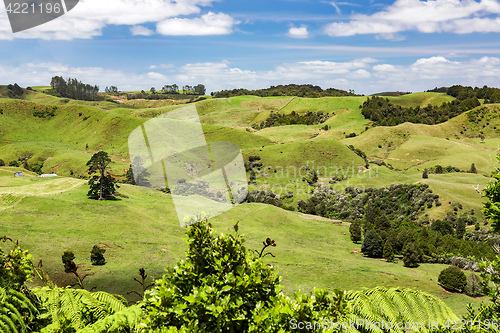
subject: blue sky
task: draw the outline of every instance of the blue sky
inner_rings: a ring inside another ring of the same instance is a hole
[[[495,0],[468,1],[450,0],[345,1],[289,0],[220,0],[80,0],[79,4],[64,16],[38,27],[13,34],[4,8],[0,9],[0,84],[16,82],[23,86],[49,84],[51,76],[75,77],[84,82],[99,85],[102,91],[105,86],[116,85],[121,90],[160,88],[166,84],[205,84],[208,91],[237,88],[263,88],[272,85],[292,83],[312,83],[327,88],[354,89],[357,93],[369,94],[388,90],[418,91],[454,84],[500,86],[500,2]]]

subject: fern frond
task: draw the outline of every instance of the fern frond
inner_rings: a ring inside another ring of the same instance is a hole
[[[12,289],[0,288],[0,332],[7,332],[11,333],[20,332],[26,332],[28,328],[28,324],[34,319],[38,311],[27,296],[19,292]]]
[[[82,289],[60,288],[43,287],[33,289],[33,293],[39,297],[45,305],[52,318],[52,323],[56,324],[61,320],[67,318],[70,322],[72,327],[76,329],[82,329],[87,325],[105,318],[126,308],[125,300],[104,292],[92,292]]]
[[[116,313],[98,321],[97,322],[82,329],[77,331],[77,333],[117,333],[132,332],[137,330],[137,327],[141,320],[143,313],[139,306],[135,305],[135,306],[130,307]]]
[[[360,318],[365,324],[362,328],[357,328],[358,331],[365,332],[374,332],[381,331],[374,327],[367,327],[365,323],[373,323],[390,322],[395,329],[397,323],[407,322],[410,323],[421,323],[420,332],[428,332],[428,322],[435,321],[443,322],[447,320],[459,319],[444,302],[437,297],[421,291],[404,288],[375,287],[371,289],[366,289],[362,291],[352,291],[347,293],[346,298],[349,304],[350,312],[345,319],[349,319],[355,322]],[[394,329],[394,332],[403,332],[403,330]]]

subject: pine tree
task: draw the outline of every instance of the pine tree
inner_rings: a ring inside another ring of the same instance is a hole
[[[375,230],[371,229],[372,230],[367,231],[361,249],[362,253],[369,257],[377,258],[381,258],[383,255],[383,240]]]
[[[88,173],[92,176],[88,183],[90,185],[90,189],[87,195],[93,199],[104,200],[114,194],[118,185],[116,185],[116,181],[107,171],[108,166],[111,162],[111,159],[109,158],[107,153],[103,151],[99,151],[98,153],[94,154],[90,160],[86,164],[89,168]],[[93,174],[98,173],[97,176]]]
[[[362,232],[361,221],[357,219],[351,223],[351,224],[349,228],[351,241],[352,240],[355,243],[357,243],[362,240]]]
[[[389,262],[393,262],[394,260],[394,253],[393,248],[390,242],[388,241],[386,241],[386,242],[383,249],[383,257]]]
[[[477,170],[474,163],[473,164],[472,162],[471,167],[469,172],[472,173],[477,173]]]
[[[461,217],[459,218],[458,219],[456,229],[456,238],[458,239],[462,239],[464,235],[466,230],[466,226],[465,219]]]
[[[407,267],[414,268],[419,266],[419,262],[420,252],[417,246],[413,243],[409,243],[404,247],[403,252],[403,258],[404,266]]]

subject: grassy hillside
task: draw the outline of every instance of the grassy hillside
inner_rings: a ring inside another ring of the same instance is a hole
[[[40,180],[32,177],[16,179],[8,175],[0,177],[2,184],[8,185],[0,188],[0,194],[27,195],[20,203],[2,212],[3,233],[20,241],[21,245],[32,253],[34,262],[43,261],[43,267],[51,273],[51,277],[60,285],[73,282],[74,278],[65,272],[60,258],[65,249],[74,250],[77,264],[85,264],[80,268],[83,272],[93,274],[86,279],[86,286],[123,294],[138,287],[133,280],[139,268],[146,267],[149,276],[160,277],[166,265],[172,265],[185,255],[184,229],[180,227],[170,195],[156,191],[125,185],[119,190],[123,196],[117,200],[102,202],[86,199],[87,188],[82,181],[66,178]],[[276,257],[264,259],[276,265],[288,292],[298,289],[309,292],[314,287],[331,289],[335,288],[354,289],[379,285],[413,287],[429,292],[440,297],[458,313],[463,313],[465,301],[477,304],[479,300],[444,292],[436,283],[438,275],[445,265],[422,265],[416,269],[403,268],[402,263],[396,264],[365,258],[358,253],[360,246],[349,241],[348,225],[321,220],[261,204],[243,204],[211,220],[218,232],[227,232],[235,220],[240,220],[240,232],[246,235],[248,249],[260,249],[263,240],[269,236],[279,245],[271,250]],[[89,257],[92,246],[99,243],[105,244],[107,265],[103,266],[91,266]],[[357,277],[347,279],[347,275]]]
[[[461,202],[466,210],[474,209],[481,221],[482,198],[471,186],[486,186],[500,139],[500,105],[485,105],[439,125],[403,124],[392,127],[374,127],[363,117],[359,108],[367,97],[339,97],[313,98],[239,96],[226,99],[210,99],[195,103],[208,142],[233,142],[240,146],[245,157],[259,155],[263,167],[251,189],[271,189],[281,195],[287,205],[296,205],[298,199],[306,199],[312,188],[302,180],[307,165],[320,171],[319,183],[327,185],[336,172],[349,177],[331,186],[342,191],[350,185],[361,188],[387,186],[396,183],[427,183],[443,204],[426,211],[433,219],[441,217],[451,210],[454,202]],[[140,267],[146,267],[149,276],[160,277],[165,266],[183,258],[185,245],[171,196],[158,191],[123,184],[117,200],[101,202],[88,200],[86,181],[74,178],[41,179],[24,170],[26,177],[14,179],[13,171],[22,169],[0,167],[0,211],[4,233],[18,240],[34,254],[35,263],[42,258],[44,266],[59,284],[71,283],[72,277],[64,273],[60,257],[65,249],[75,250],[77,263],[87,263],[80,269],[94,274],[88,278],[87,286],[122,294],[138,288],[133,279]],[[222,232],[231,227],[233,219],[240,220],[241,232],[247,235],[249,249],[260,249],[263,240],[270,236],[279,244],[273,251],[277,258],[265,258],[278,266],[288,293],[295,289],[310,290],[314,287],[356,289],[378,285],[415,287],[441,297],[458,313],[464,313],[467,301],[477,305],[479,300],[443,292],[436,282],[443,265],[422,265],[416,270],[359,255],[360,246],[349,241],[348,225],[320,219],[261,204],[244,204],[214,218],[214,226]],[[132,130],[152,118],[179,108],[170,101],[86,102],[58,98],[38,92],[30,92],[21,100],[0,99],[0,158],[7,162],[32,154],[29,162],[44,161],[43,171],[76,176],[86,173],[86,163],[95,151],[104,150],[112,156],[111,173],[122,176],[129,165],[127,137]],[[272,111],[283,113],[328,112],[332,116],[323,124],[270,127],[257,131],[249,127],[266,119]],[[440,104],[451,99],[446,94],[417,93],[388,98],[394,103],[404,106]],[[422,179],[422,170],[438,164],[468,170],[473,162],[479,173],[430,174],[428,179]],[[97,243],[105,244],[108,264],[97,268],[89,265],[90,248]],[[365,161],[349,149],[348,144],[361,149],[372,163],[365,169]],[[294,198],[284,199],[289,190]],[[372,162],[385,163],[390,167],[376,165]],[[352,133],[357,136],[345,138]]]
[[[424,107],[430,104],[433,105],[440,105],[444,102],[449,102],[455,99],[454,98],[444,93],[423,92],[419,92],[400,96],[388,97],[391,103],[405,107],[415,107],[417,106]]]

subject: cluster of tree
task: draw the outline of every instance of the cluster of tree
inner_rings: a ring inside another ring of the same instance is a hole
[[[430,92],[445,93],[458,99],[463,100],[469,98],[475,97],[479,99],[484,99],[484,104],[491,103],[500,103],[500,88],[489,87],[485,85],[481,88],[468,86],[455,85],[450,87],[444,87],[436,88],[426,91]]]
[[[329,88],[324,90],[321,87],[308,84],[299,85],[295,84],[284,85],[272,86],[269,88],[254,90],[249,90],[244,88],[228,90],[224,90],[212,93],[212,96],[216,98],[227,98],[235,96],[247,95],[251,95],[263,97],[276,96],[291,96],[315,98],[324,97],[358,96],[351,90],[347,91],[333,88]]]
[[[369,257],[382,258],[392,261],[398,255],[403,257],[404,265],[408,267],[416,267],[421,262],[433,263],[442,262],[441,258],[449,258],[454,256],[466,258],[475,258],[474,261],[485,259],[494,260],[495,252],[487,243],[471,241],[464,238],[467,217],[461,217],[454,219],[455,223],[446,219],[433,222],[431,226],[422,226],[407,221],[389,220],[380,208],[373,204],[369,204],[363,217],[352,222],[351,229],[351,239],[356,242],[363,240],[362,252]]]
[[[385,92],[373,94],[373,96],[390,96],[394,97],[397,96],[401,96],[413,93],[411,92],[403,92],[398,91],[394,92]]]
[[[366,168],[370,167],[369,166],[369,164],[367,156],[365,152],[358,148],[356,148],[352,145],[348,145],[347,147],[352,151],[362,158],[363,158],[366,164],[365,165]]]
[[[183,196],[188,196],[197,195],[217,201],[223,202],[227,199],[220,190],[215,191],[213,188],[210,188],[210,183],[206,181],[197,181],[189,182],[184,179],[180,179],[173,189],[171,194]]]
[[[445,289],[452,292],[465,292],[468,296],[475,297],[482,296],[484,292],[483,284],[481,280],[477,275],[473,273],[467,278],[465,274],[459,267],[455,266],[450,266],[440,272],[438,279],[438,283]]]
[[[37,106],[33,106],[32,116],[45,119],[49,119],[55,116],[56,116],[56,112],[58,111],[58,107],[56,106],[49,106],[35,105]]]
[[[453,166],[448,166],[444,167],[440,165],[436,165],[427,169],[423,169],[423,178],[428,178],[428,174],[430,173],[437,174],[449,173],[458,172],[477,173],[477,169],[474,163],[472,163],[470,169],[466,171]]]
[[[13,84],[15,85],[10,84],[7,86],[8,92],[8,97],[11,98],[21,98],[24,92],[22,88],[16,83]]]
[[[363,116],[368,119],[374,122],[374,125],[387,126],[394,126],[406,122],[427,124],[431,125],[441,123],[472,109],[480,105],[479,101],[476,97],[472,97],[460,100],[456,99],[450,102],[445,102],[438,106],[428,105],[422,108],[419,106],[408,108],[393,104],[386,98],[374,96],[366,100],[361,107]]]
[[[4,166],[7,165],[13,167],[22,167],[27,170],[34,172],[41,175],[44,162],[43,158],[39,158],[35,161],[28,162],[31,158],[32,160],[32,155],[31,153],[27,153],[27,154],[23,156],[19,156],[17,160],[13,160],[7,163],[2,159],[0,159],[0,166]]]
[[[316,112],[307,112],[304,114],[300,114],[294,111],[289,114],[284,114],[276,113],[272,111],[270,115],[266,120],[259,124],[253,124],[252,128],[260,130],[269,127],[300,124],[301,125],[313,125],[323,123],[330,117],[330,113]]]
[[[110,86],[109,88],[107,87],[105,88],[105,92],[108,93],[118,93],[118,88],[115,86]]]
[[[39,267],[34,267],[29,253],[21,249],[16,243],[11,251],[0,251],[0,314],[0,327],[3,332],[76,332],[80,333],[161,332],[288,332],[303,331],[320,332],[325,329],[324,320],[332,324],[353,321],[389,323],[395,328],[400,318],[413,322],[422,322],[424,329],[431,322],[444,322],[458,318],[441,300],[424,292],[402,288],[377,287],[360,291],[351,291],[315,289],[313,293],[306,294],[298,291],[291,297],[285,295],[276,268],[263,262],[265,248],[276,246],[274,241],[267,237],[261,251],[250,252],[244,245],[244,238],[238,234],[238,222],[234,227],[236,234],[226,233],[217,236],[206,219],[187,227],[187,237],[188,249],[186,258],[173,267],[167,267],[165,275],[151,286],[146,286],[144,269],[139,270],[142,281],[134,279],[144,287],[140,303],[128,306],[123,297],[102,292],[90,292],[84,289],[61,288],[54,286],[47,273]],[[47,286],[29,289],[25,286],[35,272]],[[352,332],[365,332],[365,326],[351,327]],[[66,259],[69,267],[75,264],[69,255]],[[412,304],[412,307],[400,307],[399,304]]]
[[[299,200],[297,207],[299,211],[306,213],[332,218],[354,220],[363,218],[366,205],[371,202],[378,207],[387,215],[390,220],[409,220],[416,221],[420,211],[426,208],[431,208],[434,204],[437,206],[442,205],[439,201],[439,195],[432,193],[427,184],[393,184],[389,187],[359,189],[351,187],[346,187],[344,194],[334,190],[328,186],[319,187],[315,189],[313,193],[307,200]]]
[[[59,76],[54,76],[56,77],[52,77],[50,85],[51,89],[44,92],[61,97],[65,97],[74,99],[79,100],[91,101],[95,101],[99,99],[98,97],[99,87],[88,84],[84,84],[76,79],[70,78],[66,80]]]
[[[177,94],[165,93],[156,92],[154,93],[147,93],[143,91],[139,93],[124,93],[123,95],[129,100],[139,99],[154,100],[168,99],[179,100],[184,100],[188,99],[191,101],[201,101],[207,98],[196,94],[183,94],[175,93]]]

